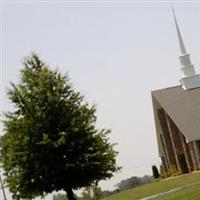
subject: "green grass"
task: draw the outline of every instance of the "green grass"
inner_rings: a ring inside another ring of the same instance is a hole
[[[185,175],[169,179],[166,179],[152,183],[140,186],[133,189],[128,190],[109,197],[102,199],[105,200],[136,200],[159,193],[167,191],[178,187],[183,186],[194,183],[200,181],[200,173],[192,173],[194,174]],[[169,195],[169,194],[165,197],[171,200],[171,197],[168,198],[168,196],[173,195],[171,196],[178,195],[183,195],[184,197],[184,191],[186,191],[190,192],[195,196],[197,196],[197,200],[199,200],[200,191],[199,188],[197,192],[195,192],[195,188],[200,187],[198,184],[198,186],[194,186],[190,188],[187,188]],[[164,199],[163,195],[160,199]],[[178,197],[174,199],[181,199]],[[188,200],[191,200],[189,199],[185,198]],[[160,198],[155,198],[158,199]],[[196,199],[191,199],[194,200]]]
[[[162,196],[158,198],[155,198],[155,200],[200,200],[200,185],[195,185],[197,186],[193,186],[189,188],[181,190],[177,192],[169,194],[165,196]]]

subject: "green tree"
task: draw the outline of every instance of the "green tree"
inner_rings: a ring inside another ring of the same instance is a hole
[[[85,188],[81,195],[83,197],[80,199],[85,200],[92,200],[90,193],[90,187],[86,187],[88,188]]]
[[[103,190],[102,192],[101,187],[98,187],[96,184],[96,187],[95,185],[93,189],[94,193],[94,199],[97,200],[104,198],[103,197]]]
[[[155,179],[158,179],[160,176],[158,169],[156,165],[153,165],[152,168],[152,172]]]
[[[74,90],[70,82],[68,75],[63,75],[57,70],[51,70],[35,53],[23,61],[24,67],[21,71],[21,77],[18,84],[12,84],[8,92],[9,98],[14,105],[14,112],[6,112],[6,119],[4,122],[4,134],[0,139],[0,160],[5,173],[6,181],[14,199],[29,198],[33,198],[37,196],[43,196],[54,191],[64,190],[69,200],[74,200],[73,189],[89,186],[96,181],[112,177],[113,173],[119,169],[116,164],[116,157],[117,153],[113,148],[115,144],[110,143],[108,137],[110,130],[104,129],[98,130],[95,126],[96,118],[95,113],[96,109],[95,106],[91,106],[84,100],[84,96]]]
[[[67,196],[65,195],[67,194],[61,193],[56,193],[58,194],[53,194],[52,200],[68,200]],[[75,193],[74,196],[77,200],[81,200],[81,198],[79,198]]]
[[[67,200],[66,195],[59,193],[58,194],[54,194],[53,197],[53,199],[51,200]]]
[[[98,200],[102,198],[103,198],[103,193],[100,187],[99,187],[97,182],[95,183],[93,183],[90,187],[86,187],[82,193],[82,198],[80,199],[85,200]]]

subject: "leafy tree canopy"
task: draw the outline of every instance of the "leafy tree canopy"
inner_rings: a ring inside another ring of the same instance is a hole
[[[113,148],[114,144],[111,144],[108,139],[108,134],[110,130],[104,129],[98,130],[95,126],[96,118],[95,114],[96,108],[84,101],[84,96],[74,90],[70,82],[68,75],[63,75],[57,70],[51,70],[35,53],[23,61],[24,67],[21,71],[21,77],[18,84],[12,84],[8,94],[9,98],[15,107],[14,112],[7,112],[6,115],[4,134],[0,139],[0,160],[5,173],[6,181],[14,199],[27,198],[32,198],[63,189],[66,191],[69,199],[74,199],[72,190],[91,185],[93,182],[112,177],[113,173],[119,169],[116,164],[116,157],[117,153]]]
[[[142,177],[136,177],[136,176],[120,181],[116,186],[118,191],[122,191],[136,187],[140,185],[141,185],[152,182],[153,181],[153,177],[151,176],[146,175]]]
[[[156,165],[153,165],[152,168],[152,172],[155,179],[158,179],[160,176],[158,169]]]

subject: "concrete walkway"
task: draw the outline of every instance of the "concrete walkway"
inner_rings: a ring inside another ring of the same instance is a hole
[[[200,180],[199,182],[197,182],[190,184],[178,187],[167,191],[166,192],[158,193],[154,195],[150,196],[140,199],[141,200],[149,200],[154,199],[161,196],[164,196],[171,193],[176,192],[180,190],[194,186],[200,184]]]

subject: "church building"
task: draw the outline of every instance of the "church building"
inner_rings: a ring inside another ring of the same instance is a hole
[[[182,76],[180,80],[180,85],[173,87],[152,91],[152,100],[153,104],[157,138],[159,153],[165,173],[166,172],[174,168],[184,173],[189,172],[196,170],[200,170],[200,75],[195,72],[195,69],[191,62],[190,57],[186,50],[179,27],[177,21],[174,10],[173,8],[173,14],[179,42],[181,55],[179,57],[181,65],[181,70]]]

